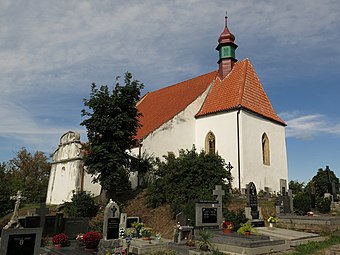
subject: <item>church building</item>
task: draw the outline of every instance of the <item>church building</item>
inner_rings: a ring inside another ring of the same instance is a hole
[[[275,112],[249,59],[237,61],[235,52],[238,46],[235,42],[235,36],[228,30],[227,17],[225,17],[225,27],[218,40],[218,44],[216,49],[219,53],[218,70],[148,93],[141,99],[137,106],[139,110],[143,115],[140,119],[142,126],[138,131],[137,137],[140,142],[139,147],[132,150],[134,155],[140,155],[144,153],[157,157],[161,157],[170,153],[177,155],[180,149],[191,149],[194,145],[198,151],[204,150],[208,153],[217,153],[226,161],[233,177],[232,187],[244,191],[248,182],[254,182],[258,190],[262,190],[270,192],[280,192],[287,189],[288,174],[285,135],[285,123]]]
[[[203,150],[207,153],[218,153],[227,163],[227,170],[231,171],[233,179],[232,188],[244,192],[247,184],[251,182],[255,183],[257,190],[263,190],[269,192],[281,192],[287,189],[288,172],[285,137],[285,123],[275,112],[249,59],[237,61],[235,37],[228,29],[227,18],[225,16],[225,27],[218,40],[218,44],[216,49],[219,53],[218,70],[213,71],[185,81],[145,94],[137,104],[137,108],[142,114],[140,121],[142,125],[137,134],[139,146],[131,150],[133,155],[140,156],[145,153],[152,156],[161,158],[170,153],[177,155],[180,149],[191,149],[194,145],[198,152]],[[79,134],[69,131],[61,137],[59,146],[53,155],[51,171],[47,194],[46,204],[60,204],[66,201],[70,201],[74,191],[85,190],[99,196],[101,189],[100,184],[91,182],[92,178],[84,168],[82,159],[83,155]],[[138,177],[135,175],[130,177],[133,188],[137,186]]]

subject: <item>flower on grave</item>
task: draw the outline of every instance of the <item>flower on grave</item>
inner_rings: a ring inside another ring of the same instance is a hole
[[[161,240],[162,235],[160,234],[162,233],[157,232],[159,233],[155,233],[157,234],[155,235],[157,240]]]
[[[119,231],[119,237],[120,239],[124,239],[125,237],[125,232],[124,228],[120,228]]]
[[[67,235],[63,233],[59,233],[61,234],[57,234],[53,236],[52,241],[54,245],[60,245],[65,246],[69,244],[69,239]]]
[[[140,231],[141,236],[144,237],[151,237],[152,233],[152,228],[148,227],[142,227]]]
[[[271,216],[267,219],[268,223],[277,223],[278,222],[278,218],[274,217],[275,216]]]
[[[234,223],[230,221],[223,221],[222,224],[222,229],[226,229],[233,230],[234,228]]]
[[[76,240],[82,242],[83,242],[83,235],[85,234],[82,233],[78,233],[80,234],[77,234]]]
[[[101,233],[93,231],[90,231],[83,235],[83,241],[85,245],[85,247],[89,249],[93,249],[97,248],[98,244],[102,237]]]

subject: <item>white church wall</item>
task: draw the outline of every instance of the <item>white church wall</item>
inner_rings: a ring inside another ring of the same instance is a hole
[[[237,140],[237,125],[236,127],[237,119],[237,111],[231,111],[229,112],[223,113],[201,117],[197,119],[196,128],[196,135],[195,139],[198,152],[205,150],[205,140],[208,133],[211,132],[215,135],[216,152],[228,163],[229,161],[233,168],[231,171],[233,178],[232,184],[233,188],[238,188],[238,173]]]
[[[94,183],[92,182],[93,178],[92,175],[87,173],[85,169],[84,173],[83,186],[83,190],[89,192],[95,196],[96,196],[100,195],[101,189],[101,185],[97,182],[98,183]]]
[[[285,136],[285,127],[268,120],[259,117],[249,112],[241,111],[240,120],[241,156],[241,185],[243,187],[251,181],[255,183],[258,191],[262,189],[263,191],[267,187],[271,188],[272,192],[280,192],[280,179],[284,179],[288,181],[288,173],[286,149]],[[262,147],[262,136],[265,132],[269,138],[270,161],[270,165],[263,164]]]
[[[164,158],[161,156],[166,155],[170,152],[174,153],[177,157],[180,149],[191,149],[195,141],[195,125],[196,121],[194,117],[200,108],[207,94],[208,88],[205,92],[182,111],[173,118],[162,125],[147,136],[142,142],[141,153],[146,153],[151,156],[155,157]],[[135,148],[131,151],[133,155],[138,155],[139,151],[139,148]]]

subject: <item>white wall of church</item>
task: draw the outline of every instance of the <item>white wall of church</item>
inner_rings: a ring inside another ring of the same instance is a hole
[[[271,188],[273,192],[280,192],[280,179],[284,179],[288,181],[288,173],[286,149],[285,136],[285,127],[268,120],[259,117],[249,112],[241,111],[240,118],[241,157],[241,186],[243,187],[251,181],[255,183],[258,191],[267,187]],[[263,164],[262,149],[262,136],[265,132],[267,134],[269,141],[270,161],[270,165]]]
[[[230,162],[233,167],[231,173],[233,177],[232,186],[238,188],[238,166],[237,147],[237,111],[230,111],[232,112],[223,113],[201,117],[197,119],[196,128],[196,134],[195,139],[196,143],[196,147],[198,151],[205,150],[205,140],[208,133],[211,132],[215,135],[216,151],[226,162],[226,163]]]

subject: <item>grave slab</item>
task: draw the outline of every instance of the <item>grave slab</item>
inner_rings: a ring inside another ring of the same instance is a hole
[[[147,241],[139,239],[132,239],[131,242],[129,249],[129,253],[131,253],[141,255],[153,252],[156,250],[165,249],[163,248],[168,248],[172,240],[161,238],[163,239],[159,240],[153,238],[149,241]]]
[[[316,242],[325,240],[325,238],[317,234],[297,231],[279,228],[278,228],[259,227],[255,229],[262,235],[268,236],[269,237],[274,240],[286,240],[290,245],[291,246],[296,246],[298,245],[307,243],[311,241],[316,241]]]

